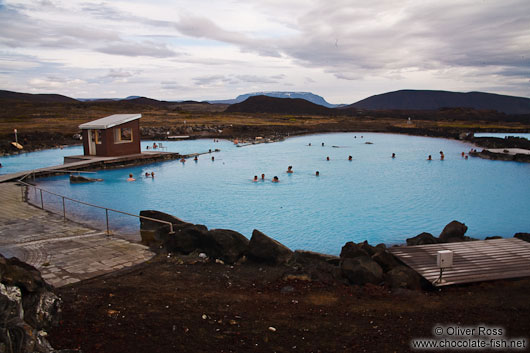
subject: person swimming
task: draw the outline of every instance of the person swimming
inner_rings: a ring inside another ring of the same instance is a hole
[[[288,166],[288,168],[286,172],[289,173],[293,173],[292,168],[292,166]]]
[[[324,146],[324,142],[322,142],[322,146]]]
[[[396,157],[395,153],[392,153],[392,158],[395,158]]]
[[[265,179],[265,174],[261,174],[261,180],[264,181]]]
[[[330,160],[329,156],[327,156],[326,159],[328,162]]]
[[[185,163],[186,161],[186,159],[185,158],[181,158],[180,161],[180,162]]]
[[[431,161],[432,160],[432,156],[430,155],[429,154],[427,160]]]
[[[352,157],[351,154],[348,158],[349,161],[352,161]]]
[[[195,163],[196,162],[198,161],[198,157],[196,155],[194,158]]]
[[[129,174],[129,179],[128,177],[127,181],[135,181],[135,178],[133,178],[133,174]]]
[[[154,178],[155,174],[154,172],[155,171],[151,172],[151,177]]]
[[[146,178],[150,176],[151,175],[147,172],[146,171],[145,176]]]
[[[311,143],[309,143],[308,146],[311,146]]]
[[[276,182],[275,183],[279,182],[279,178],[276,176],[274,176],[272,182]]]
[[[254,182],[257,182],[258,181],[258,177],[256,174],[253,179]]]
[[[215,160],[214,156],[212,156],[211,159],[213,162]]]
[[[319,171],[316,171],[315,176],[319,176]]]
[[[462,152],[461,155],[463,158],[465,156],[465,152]]]

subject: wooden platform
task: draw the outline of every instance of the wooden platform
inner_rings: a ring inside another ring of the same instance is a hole
[[[156,151],[145,151],[139,154],[111,157],[81,156],[76,156],[64,157],[67,161],[69,157],[71,162],[58,165],[13,173],[0,175],[0,183],[5,182],[18,180],[23,177],[29,175],[33,177],[43,177],[62,173],[69,170],[99,170],[108,168],[123,167],[132,165],[136,165],[181,158],[188,158],[194,155],[181,155],[178,153]]]
[[[442,250],[453,250],[453,267],[444,270],[442,283],[434,284],[438,286],[442,286],[465,283],[530,276],[530,243],[516,238],[501,239],[425,245],[394,247],[388,249],[391,253],[432,283],[439,277],[439,269],[437,265],[437,251]]]

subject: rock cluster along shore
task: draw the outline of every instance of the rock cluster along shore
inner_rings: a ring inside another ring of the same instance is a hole
[[[140,211],[140,216],[170,222],[175,233],[171,234],[169,225],[147,219],[140,218],[142,242],[160,253],[177,254],[202,254],[202,258],[209,258],[221,263],[231,264],[241,264],[247,261],[282,266],[286,269],[285,277],[310,280],[339,281],[355,285],[363,285],[367,284],[382,285],[393,289],[398,288],[417,289],[431,287],[429,283],[388,251],[385,244],[371,245],[366,241],[361,243],[347,242],[342,248],[340,257],[303,250],[293,251],[255,228],[250,239],[235,231],[224,229],[208,229],[203,225],[189,223],[166,213],[152,210]],[[457,221],[452,221],[444,227],[438,238],[429,233],[422,233],[406,240],[408,245],[418,245],[477,240],[466,236],[467,226]],[[530,233],[517,233],[516,237],[530,242]]]
[[[363,285],[368,283],[377,284],[385,284],[391,288],[400,288],[419,289],[423,285],[421,277],[409,268],[405,266],[387,250],[385,244],[380,244],[374,247],[365,242],[358,244],[351,242],[346,243],[342,249],[340,257],[308,251],[300,250],[293,251],[258,230],[254,230],[249,241],[244,235],[232,230],[220,229],[214,229],[208,230],[204,225],[188,223],[166,213],[150,210],[140,211],[140,216],[152,218],[170,222],[173,226],[174,234],[170,234],[170,229],[169,225],[141,218],[141,233],[143,242],[159,252],[179,254],[202,253],[209,258],[228,264],[239,264],[247,261],[285,266],[287,276],[294,278],[316,279],[326,281],[341,281],[352,284]]]
[[[522,162],[530,162],[530,154],[520,153],[511,154],[509,153],[504,153],[492,152],[485,149],[479,152],[470,152],[469,154],[474,157],[479,157],[484,159],[495,160],[509,161]]]
[[[463,223],[454,220],[446,225],[439,236],[435,238],[432,234],[424,232],[414,237],[406,239],[407,246],[422,245],[444,243],[471,241],[476,241],[477,239],[471,237],[465,236],[468,227]],[[530,233],[516,233],[514,237],[525,241],[530,242]],[[491,236],[484,239],[486,240],[503,238],[499,236]]]
[[[61,300],[53,292],[53,288],[44,281],[39,271],[32,266],[20,261],[16,258],[7,259],[0,255],[0,352],[21,353],[31,352],[36,353],[59,353],[80,352],[76,350],[54,350],[46,339],[46,331],[58,324],[61,310]]]
[[[530,154],[522,153],[509,153],[509,149],[515,149],[530,150],[530,141],[525,138],[509,136],[505,138],[489,137],[476,137],[472,134],[468,134],[464,139],[476,145],[485,148],[481,151],[475,151],[468,153],[472,156],[479,157],[484,159],[523,162],[530,162]],[[494,152],[487,150],[490,149],[505,149],[505,153]]]

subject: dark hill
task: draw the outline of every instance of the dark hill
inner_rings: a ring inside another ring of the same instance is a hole
[[[306,100],[297,98],[293,99],[289,98],[278,98],[266,96],[252,96],[242,102],[230,105],[225,111],[230,112],[259,113],[295,114],[326,115],[335,115],[335,110],[316,104],[310,102]]]
[[[277,98],[289,98],[293,99],[298,98],[303,99],[316,104],[324,106],[328,108],[333,108],[339,106],[337,105],[328,103],[324,98],[318,95],[314,94],[310,92],[296,92],[274,91],[267,92],[260,92],[248,93],[237,96],[235,99],[208,101],[211,103],[216,103],[231,104],[240,103],[252,96],[267,96]]]
[[[120,101],[122,102],[133,103],[133,104],[142,105],[149,105],[154,106],[167,105],[170,103],[165,101],[160,101],[158,100],[145,97],[138,97],[136,98],[128,98],[124,100]]]
[[[518,97],[479,92],[472,92],[464,93],[445,91],[419,90],[401,90],[372,96],[355,103],[348,106],[359,109],[384,110],[437,110],[441,108],[471,108],[481,110],[496,110],[508,114],[530,114],[530,98]]]
[[[57,94],[37,94],[21,93],[3,90],[0,90],[0,100],[6,102],[12,101],[13,102],[18,102],[41,103],[73,103],[78,102],[77,100],[69,97]]]

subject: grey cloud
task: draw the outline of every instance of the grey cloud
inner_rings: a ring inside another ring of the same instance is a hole
[[[223,83],[227,83],[231,82],[231,80],[223,75],[208,75],[210,76],[205,76],[197,77],[193,78],[193,82],[194,81],[196,85],[204,86],[207,85]]]
[[[167,47],[167,46],[152,42],[146,42],[137,43],[129,42],[122,42],[112,43],[107,45],[103,47],[97,48],[96,51],[108,54],[114,55],[133,56],[131,57],[143,56],[160,58],[164,58],[173,57],[179,55],[179,54],[172,50]]]
[[[176,81],[162,81],[160,84],[162,89],[169,90],[182,90],[190,88],[183,85]]]
[[[326,1],[318,0],[308,11],[296,19],[298,35],[276,41],[264,40],[240,43],[241,50],[259,52],[261,48],[271,48],[305,66],[318,67],[340,79],[357,80],[369,75],[401,80],[405,71],[418,70],[442,70],[453,67],[473,67],[500,66],[508,73],[516,72],[515,68],[530,69],[529,60],[520,60],[524,56],[530,56],[527,43],[530,36],[530,2],[523,1],[479,3],[468,1],[431,3],[417,2],[404,7],[393,1],[357,2],[349,0]]]
[[[111,69],[107,75],[103,76],[103,78],[120,79],[131,77],[134,75],[132,72],[126,71],[121,70]]]
[[[169,28],[173,27],[173,23],[168,21],[163,21],[140,17],[119,10],[103,2],[98,4],[87,3],[81,4],[82,6],[81,10],[91,16],[98,18],[115,21],[126,21],[136,23],[141,23],[156,27],[165,27]]]
[[[188,36],[198,38],[205,38],[231,44],[238,46],[243,52],[256,52],[260,55],[274,57],[281,57],[280,53],[271,42],[252,38],[242,33],[226,30],[222,28],[209,19],[203,17],[191,16],[182,16],[173,26],[181,33]]]
[[[269,84],[278,83],[286,76],[282,74],[270,76],[244,75],[239,75],[215,75],[205,76],[193,78],[193,81],[198,85],[225,84],[233,84],[248,83]]]
[[[283,79],[284,75],[268,76],[245,75],[244,75],[235,75],[234,77],[239,80],[243,82],[254,83],[277,83],[282,79]]]
[[[11,7],[9,8],[0,9],[0,37],[0,42],[10,47],[23,47],[36,46],[66,48],[78,48],[94,41],[107,41],[120,40],[119,36],[116,32],[88,26],[84,25],[74,26],[67,26],[51,21],[46,22],[35,19]]]
[[[0,43],[10,47],[35,47],[77,49],[92,49],[106,54],[132,56],[144,56],[160,58],[174,57],[179,55],[165,44],[149,41],[136,42],[122,39],[118,32],[83,24],[78,26],[66,25],[51,20],[46,22],[35,20],[14,7],[0,9],[0,22],[4,25],[0,26]],[[102,4],[103,9],[110,11],[111,16],[118,14]]]

